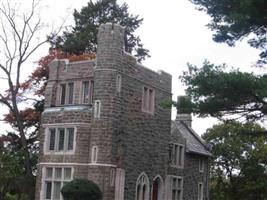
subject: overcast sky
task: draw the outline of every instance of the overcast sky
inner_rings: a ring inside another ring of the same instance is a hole
[[[176,100],[177,95],[184,95],[184,88],[178,78],[187,68],[186,63],[191,63],[200,66],[205,59],[217,64],[227,63],[230,66],[248,71],[255,70],[250,67],[256,60],[259,52],[249,47],[245,41],[238,43],[233,49],[224,44],[219,44],[212,41],[212,33],[205,25],[209,22],[210,18],[206,14],[196,10],[194,5],[187,0],[125,0],[127,1],[118,0],[119,4],[125,2],[129,5],[129,9],[131,13],[140,15],[144,20],[142,25],[137,33],[140,36],[145,48],[150,49],[151,58],[147,59],[143,64],[153,70],[157,70],[161,69],[171,74],[173,78],[173,99]],[[45,5],[40,13],[41,18],[51,25],[52,23],[56,26],[62,22],[62,19],[67,17],[66,25],[73,23],[73,19],[72,14],[74,9],[80,10],[81,7],[87,4],[87,0],[43,0],[43,5]],[[198,119],[194,117],[193,127],[200,135],[216,121],[212,119]],[[34,66],[33,62],[47,53],[48,45],[41,48],[30,60],[30,66],[25,67],[23,71],[25,76],[31,72]],[[23,0],[25,7],[31,0]],[[2,114],[5,108],[0,107]],[[1,130],[7,126],[1,126]],[[176,116],[173,113],[173,118]]]

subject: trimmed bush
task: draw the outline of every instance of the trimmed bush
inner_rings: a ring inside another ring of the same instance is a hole
[[[61,192],[64,198],[64,200],[101,200],[102,198],[102,194],[98,186],[92,181],[85,179],[75,179],[72,181],[67,183],[62,187]]]

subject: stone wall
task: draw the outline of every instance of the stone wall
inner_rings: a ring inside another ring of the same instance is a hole
[[[184,199],[191,200],[196,199],[195,184],[206,177],[205,173],[199,174],[198,169],[198,157],[187,153],[185,157],[185,165],[183,169],[174,168],[169,166],[169,145],[173,140],[185,145],[187,141],[179,135],[171,134],[171,109],[163,107],[161,103],[172,100],[171,87],[172,76],[163,71],[155,72],[137,63],[135,58],[124,51],[124,28],[118,25],[106,24],[99,27],[97,57],[96,61],[77,62],[69,63],[65,60],[55,60],[50,64],[49,79],[45,96],[45,110],[42,116],[42,133],[40,137],[41,150],[39,161],[36,191],[36,200],[39,199],[41,185],[42,167],[62,164],[62,166],[72,164],[74,169],[74,178],[87,178],[97,183],[104,195],[102,200],[114,200],[115,184],[116,170],[120,169],[125,170],[125,183],[124,200],[135,200],[136,184],[137,178],[144,171],[148,176],[151,188],[153,179],[158,175],[164,179],[168,175],[175,175],[184,177]],[[45,131],[47,127],[56,126],[67,126],[71,124],[77,128],[76,137],[76,148],[74,154],[70,155],[65,154],[59,155],[52,153],[48,154],[43,152]],[[74,105],[60,105],[60,84],[70,82],[74,82]],[[90,105],[81,105],[82,82],[86,80],[94,81],[93,99]],[[151,88],[154,92],[154,110],[150,113],[142,111],[143,87]],[[92,146],[98,146],[97,163],[91,163]],[[94,104],[97,100],[100,104],[100,118],[94,116],[95,109]],[[121,78],[121,90],[117,90],[117,80],[118,74]]]
[[[202,181],[204,188],[204,200],[208,199],[208,187],[207,189],[208,183],[209,174],[208,163],[208,158],[205,156],[203,156],[195,154],[191,154],[187,153],[186,155],[185,162],[186,170],[185,168],[184,179],[184,199],[189,200],[197,200],[198,198],[198,183]],[[204,165],[204,172],[200,172],[199,169],[199,159],[203,159],[205,164]]]

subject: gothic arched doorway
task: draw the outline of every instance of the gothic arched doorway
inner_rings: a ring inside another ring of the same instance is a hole
[[[158,176],[153,180],[152,187],[152,200],[163,200],[163,184],[162,180],[160,176]]]

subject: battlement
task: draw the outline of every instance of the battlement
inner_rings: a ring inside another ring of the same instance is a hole
[[[125,28],[123,26],[116,24],[111,23],[107,23],[105,24],[101,24],[99,28],[99,34],[105,34],[109,35],[110,34],[119,35],[123,37],[124,37],[125,32]]]

